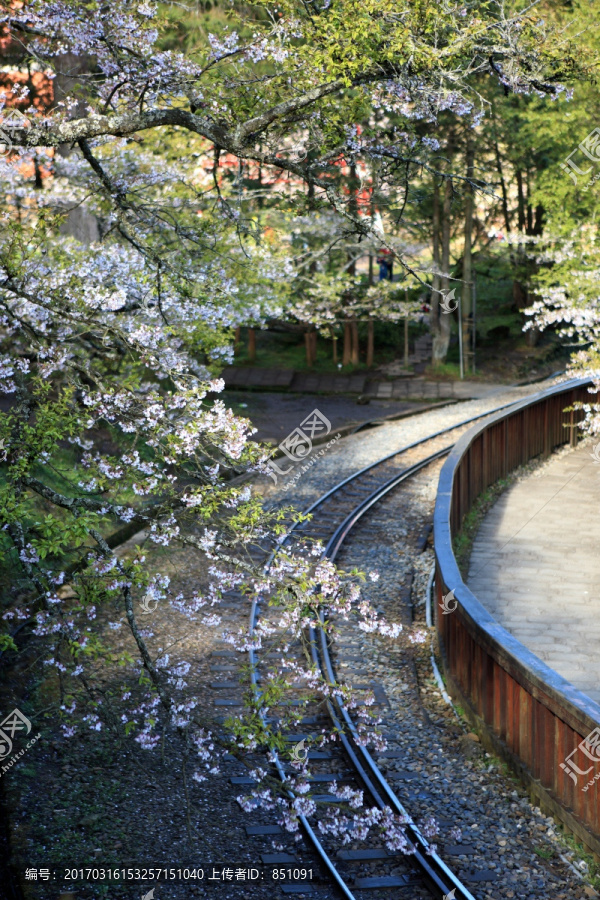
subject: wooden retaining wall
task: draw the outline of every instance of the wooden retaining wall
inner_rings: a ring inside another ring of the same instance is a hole
[[[600,780],[584,791],[584,786],[600,772],[600,706],[554,672],[494,620],[463,582],[452,549],[452,540],[479,494],[519,465],[541,455],[546,456],[563,443],[576,443],[576,423],[583,413],[563,411],[575,402],[596,402],[598,396],[589,393],[588,381],[572,381],[534,396],[489,418],[469,431],[453,449],[441,472],[434,518],[434,543],[436,559],[435,599],[437,635],[450,693],[462,704],[488,749],[508,762],[526,784],[540,806],[563,822],[595,855],[600,856]],[[452,590],[458,605],[454,613],[442,615],[440,607],[443,596]]]

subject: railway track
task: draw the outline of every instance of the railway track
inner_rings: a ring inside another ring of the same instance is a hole
[[[412,853],[393,852],[381,846],[339,851],[333,840],[322,837],[304,815],[299,818],[310,842],[338,895],[352,900],[365,895],[396,889],[400,896],[450,898],[454,900],[475,900],[474,895],[437,853],[384,776],[377,762],[358,739],[357,728],[346,705],[337,695],[335,700],[326,700],[329,729],[334,728],[340,735],[341,752],[309,753],[313,783],[341,782],[363,792],[367,806],[381,810],[388,808],[403,821],[406,835],[412,847]],[[449,453],[459,435],[475,421],[491,414],[487,412],[435,433],[377,461],[341,481],[322,495],[304,511],[313,518],[291,527],[281,545],[293,549],[294,543],[311,539],[325,543],[322,559],[335,560],[350,535],[362,519],[387,496],[419,472]],[[310,629],[307,637],[312,661],[327,683],[334,686],[338,684],[324,623],[326,610],[320,610],[321,626]],[[356,863],[375,860],[383,874],[364,878],[353,876]],[[260,693],[260,660],[254,650],[250,650],[250,677],[254,691]],[[285,784],[293,770],[279,755],[273,754],[274,765],[281,780]],[[308,726],[325,725],[322,708],[316,708],[317,716],[305,716],[302,722]],[[254,602],[250,618],[250,633],[255,630],[261,615],[259,604]],[[332,794],[320,794],[312,796],[324,805],[341,802]],[[265,567],[269,568],[278,550],[270,553]],[[289,741],[303,740],[304,734],[289,735]],[[387,758],[403,756],[392,750],[384,754]]]

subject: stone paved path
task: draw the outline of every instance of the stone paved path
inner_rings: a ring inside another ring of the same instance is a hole
[[[598,438],[579,445],[578,449],[561,451],[531,475],[520,480],[507,490],[486,516],[475,539],[467,584],[484,606],[509,631],[548,665],[595,701],[600,702],[600,459],[596,463],[591,455]]]

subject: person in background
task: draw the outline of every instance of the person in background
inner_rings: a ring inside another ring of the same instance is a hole
[[[393,254],[389,249],[385,248],[380,250],[377,256],[377,262],[379,266],[379,280],[393,280]]]

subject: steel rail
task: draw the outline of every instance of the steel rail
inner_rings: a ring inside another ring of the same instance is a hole
[[[364,763],[357,766],[355,753],[352,759],[359,776],[380,808],[389,805],[404,821],[406,830],[415,846],[414,858],[418,862],[428,886],[442,898],[454,891],[452,895],[457,900],[475,900],[472,894],[431,847],[389,784],[368,750],[357,741],[358,732],[344,702],[338,695],[335,703],[353,739],[358,753],[362,756]],[[451,451],[451,445],[410,466],[379,487],[346,517],[336,530],[321,557],[334,561],[344,541],[352,529],[365,513],[397,486]],[[315,630],[310,627],[311,656],[331,686],[335,687],[337,683],[329,650],[327,635],[324,628],[324,615],[322,609],[319,614],[321,624],[319,630],[321,655],[319,659],[316,649]],[[327,703],[335,726],[339,729],[339,718],[331,710],[331,702]],[[373,779],[388,802],[384,803],[379,792],[370,787]]]
[[[421,867],[427,886],[436,892],[441,900],[453,890],[456,900],[476,900],[470,892],[432,849],[386,780],[368,751],[357,743],[358,732],[342,700],[337,697],[336,704],[356,747],[365,764],[361,763],[339,720],[331,701],[327,699],[327,707],[333,723],[340,734],[341,742],[360,779],[379,808],[387,806],[381,794],[385,796],[389,805],[401,816],[415,844],[414,856]],[[329,540],[322,557],[334,559],[347,535],[364,514],[398,485],[451,450],[451,445],[404,470],[373,490],[342,522]],[[447,427],[392,452],[343,479],[315,500],[302,514],[310,514],[347,485],[392,459],[447,433],[520,403],[517,399]],[[344,897],[350,900],[356,899],[305,816],[298,813],[298,818],[320,858]],[[311,657],[332,684],[336,682],[323,624],[323,613],[319,612],[322,661],[317,651],[315,631],[311,626],[309,633]],[[261,696],[256,671],[257,661],[254,649],[249,647],[250,679],[255,696]],[[269,555],[263,570],[268,571],[275,556],[291,538],[293,534],[302,523],[293,523],[279,545]],[[260,598],[254,598],[250,612],[249,635],[251,639],[259,617]],[[289,781],[277,753],[273,751],[272,758],[283,784]],[[297,798],[292,790],[287,790],[289,799]],[[265,719],[264,713],[260,710],[261,719]]]
[[[513,406],[523,401],[515,400],[464,420],[451,426],[439,430],[426,437],[413,442],[392,452],[357,471],[336,484],[318,498],[302,512],[304,516],[310,514],[345,486],[370,471],[378,467],[389,460],[419,446],[456,429],[466,426],[474,422]],[[279,546],[283,546],[290,538],[292,534],[302,523],[293,523]],[[269,557],[268,563],[271,563],[275,550]]]
[[[297,813],[299,820],[310,839],[319,857],[332,877],[336,885],[348,900],[356,900],[327,853],[307,818],[302,813]],[[249,654],[251,683],[256,696],[259,697],[261,692],[258,683],[256,672],[256,659],[254,650],[250,647]],[[288,779],[279,757],[276,751],[272,749],[272,759],[283,784],[287,783]],[[255,598],[252,604],[250,619],[250,638],[258,620],[259,601]],[[296,799],[296,796],[292,790],[287,790],[289,799]],[[261,720],[265,722],[265,714],[261,709],[259,713]]]

